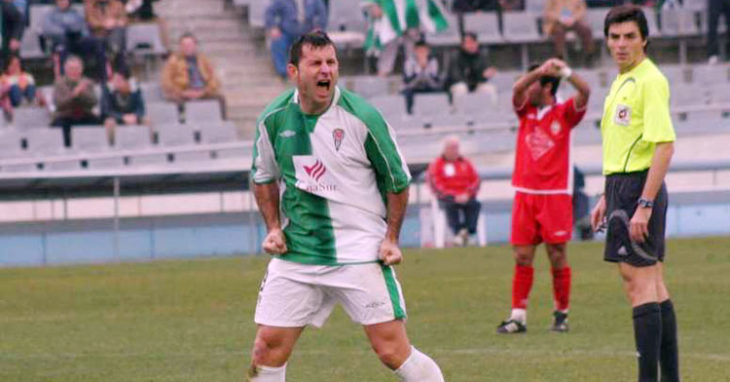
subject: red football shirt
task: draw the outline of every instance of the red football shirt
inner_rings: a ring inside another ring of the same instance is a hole
[[[532,105],[526,100],[522,105],[514,105],[515,111],[520,120],[519,131],[518,131],[512,184],[517,191],[536,194],[572,194],[573,174],[572,160],[570,156],[572,128],[580,122],[587,110],[584,106],[581,111],[576,109],[573,97],[567,101],[540,108]]]

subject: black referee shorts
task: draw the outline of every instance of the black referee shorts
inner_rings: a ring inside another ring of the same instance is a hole
[[[665,230],[668,202],[666,186],[662,185],[655,199],[651,217],[648,224],[649,237],[642,243],[631,241],[629,233],[630,221],[637,207],[637,203],[642,193],[647,176],[648,170],[640,172],[613,174],[607,176],[605,185],[606,211],[606,216],[608,223],[604,260],[610,262],[623,262],[636,267],[651,266],[664,259],[665,247]]]

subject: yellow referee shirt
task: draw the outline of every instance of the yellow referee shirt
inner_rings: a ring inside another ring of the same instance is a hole
[[[605,100],[601,128],[603,147],[603,175],[640,171],[649,169],[657,142],[670,142],[676,139],[669,111],[669,101],[670,95],[668,81],[651,60],[647,58],[628,72],[617,75]]]

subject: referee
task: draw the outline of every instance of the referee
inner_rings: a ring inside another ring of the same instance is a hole
[[[629,300],[633,309],[633,324],[637,351],[640,382],[659,381],[665,382],[679,381],[677,334],[675,312],[663,279],[664,240],[667,205],[667,192],[664,180],[674,149],[675,134],[669,112],[669,92],[668,81],[646,54],[648,31],[647,20],[641,9],[633,5],[623,5],[611,9],[605,19],[604,32],[609,51],[619,70],[605,101],[601,127],[603,143],[603,172],[606,177],[605,193],[591,213],[591,222],[594,230],[608,226],[604,259],[610,262],[616,262]]]

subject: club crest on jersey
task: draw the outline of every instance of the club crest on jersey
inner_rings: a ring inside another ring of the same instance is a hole
[[[561,130],[561,126],[559,122],[557,121],[553,121],[550,127],[551,132],[553,135],[557,135],[559,134]]]
[[[625,126],[629,126],[631,122],[631,108],[626,105],[621,104],[617,105],[615,114],[614,118],[614,122],[618,125]]]
[[[336,128],[333,132],[333,137],[336,150],[339,151],[342,142],[344,138],[345,134],[344,130],[340,128]]]

